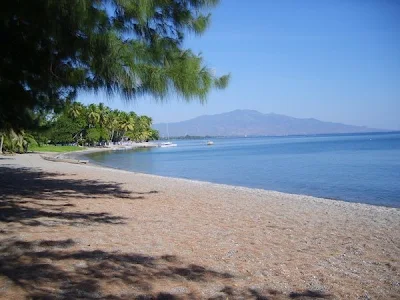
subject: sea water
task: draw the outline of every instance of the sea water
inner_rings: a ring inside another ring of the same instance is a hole
[[[91,161],[104,166],[145,173],[256,188],[342,200],[394,207],[400,207],[400,133],[386,133],[383,134],[335,135],[317,136],[232,138],[213,138],[214,145],[208,147],[207,140],[174,140],[179,146],[171,148],[153,148],[95,153],[88,156]]]

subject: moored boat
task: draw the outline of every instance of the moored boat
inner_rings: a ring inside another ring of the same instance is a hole
[[[164,143],[160,143],[159,146],[160,147],[164,148],[171,147],[175,147],[178,145],[171,142],[162,142]]]

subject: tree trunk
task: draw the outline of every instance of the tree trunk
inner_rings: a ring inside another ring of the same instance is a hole
[[[112,129],[111,134],[110,140],[109,144],[111,145],[114,137],[114,129]]]
[[[0,155],[2,153],[2,149],[3,145],[4,137],[5,136],[1,135],[0,146]]]

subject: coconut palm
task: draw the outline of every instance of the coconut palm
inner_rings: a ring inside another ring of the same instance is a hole
[[[109,107],[106,106],[102,103],[100,103],[97,108],[97,111],[99,115],[99,122],[98,120],[99,126],[102,128],[107,126],[105,125],[107,125],[110,112],[110,111]]]
[[[12,129],[11,129],[6,132],[5,131],[4,147],[6,151],[13,152],[22,153],[26,151],[27,149],[28,143],[24,136],[25,135],[24,131],[16,132]]]
[[[125,112],[121,112],[120,115],[120,124],[119,122],[122,137],[124,136],[126,132],[131,131],[135,128],[135,122],[134,117],[130,115]]]
[[[114,110],[109,112],[106,124],[106,126],[109,131],[109,141],[111,142],[113,141],[115,136],[118,135],[118,131],[120,128],[120,113],[118,110]]]
[[[91,104],[88,106],[87,117],[89,127],[95,127],[99,122],[100,118],[100,114],[98,109],[96,105],[95,104]]]
[[[83,106],[82,104],[78,102],[73,102],[68,109],[68,115],[74,119],[78,118],[82,113],[83,111]]]
[[[93,144],[106,141],[121,141],[124,137],[128,137],[136,141],[141,141],[153,139],[157,136],[151,128],[152,119],[146,116],[139,116],[133,112],[126,112],[118,110],[112,110],[102,103],[98,104],[93,104],[86,106],[78,102],[69,103],[67,108],[60,113],[48,114],[42,118],[49,121],[43,123],[48,127],[47,131],[35,132],[31,132],[34,136],[21,132],[15,132],[8,129],[0,129],[0,152],[3,147],[6,151],[15,152],[21,152],[26,149],[26,145],[36,143],[34,138],[53,143],[68,143],[75,141],[81,144],[89,142]]]
[[[149,139],[152,134],[151,129],[152,118],[145,116],[141,116],[137,118],[137,123],[136,121],[137,126],[137,130],[135,132],[135,140],[140,141],[145,141]]]

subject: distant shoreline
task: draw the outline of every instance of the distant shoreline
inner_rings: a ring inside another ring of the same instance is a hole
[[[255,136],[281,136],[304,135],[333,134],[352,134],[378,132],[399,131],[398,124],[389,126],[396,129],[370,127],[361,125],[352,125],[328,121],[324,121],[313,118],[298,118],[280,114],[270,113],[262,113],[258,111],[249,109],[239,109],[232,111],[223,113],[208,115],[203,115],[187,120],[175,122],[163,123],[157,123],[153,125],[153,128],[159,131],[159,135],[163,137],[169,136],[170,137],[187,136]]]
[[[153,142],[148,142],[150,143],[134,143],[125,147],[123,146],[116,145],[108,147],[89,147],[83,150],[60,153],[56,153],[58,154],[54,155],[60,158],[68,158],[75,159],[79,158],[88,154],[102,152],[109,152],[118,151],[131,150],[139,148],[150,148],[157,147],[157,143]]]
[[[336,136],[354,136],[361,135],[359,136],[368,135],[394,134],[400,134],[400,131],[374,131],[372,132],[348,133],[332,133],[310,134],[304,134],[282,135],[242,135],[220,136],[208,136],[210,135],[202,136],[188,136],[190,137],[182,136],[171,136],[170,139],[175,140],[188,140],[209,139],[240,138],[273,138],[296,137],[313,137]],[[160,140],[168,140],[165,138],[160,138]]]

